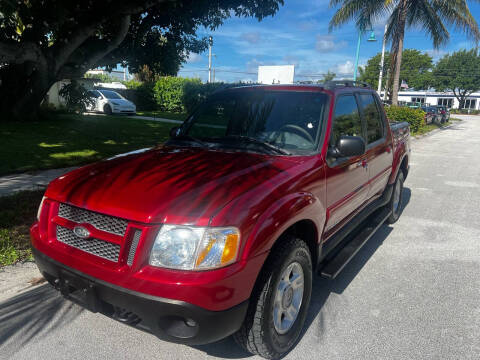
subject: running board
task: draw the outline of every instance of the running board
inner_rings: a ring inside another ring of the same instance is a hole
[[[352,259],[364,245],[375,233],[378,229],[386,220],[392,212],[384,208],[371,216],[363,229],[361,229],[357,235],[340,250],[322,267],[320,272],[321,276],[331,279],[334,279]]]

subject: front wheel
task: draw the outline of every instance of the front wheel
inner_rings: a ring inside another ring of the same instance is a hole
[[[396,182],[395,182],[391,199],[387,206],[391,210],[391,214],[386,222],[389,224],[395,223],[399,218],[401,214],[403,207],[403,202],[402,197],[403,193],[404,175],[402,170],[400,170],[397,176]]]
[[[110,105],[109,104],[105,104],[103,109],[105,114],[108,115],[112,115],[112,109]]]
[[[277,248],[272,251],[253,291],[246,317],[241,328],[234,336],[236,342],[249,352],[270,359],[277,359],[289,351],[295,344],[303,328],[310,301],[312,288],[312,264],[311,255],[308,247],[303,241],[292,236],[285,236]]]

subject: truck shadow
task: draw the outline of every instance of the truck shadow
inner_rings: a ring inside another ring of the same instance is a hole
[[[325,304],[332,293],[337,294],[342,294],[348,286],[387,238],[394,228],[384,223],[376,232],[334,280],[325,279],[319,276],[314,277],[311,301],[304,328],[300,336],[299,342],[308,330],[309,331],[312,325],[318,317],[318,327],[313,330],[318,341],[321,341],[326,328],[325,313],[329,309],[325,309]],[[226,339],[212,344],[193,347],[212,356],[220,357],[230,359],[238,359],[251,357],[252,355],[242,350],[235,342],[231,336]],[[403,209],[407,206],[411,197],[411,190],[405,186],[402,197]]]
[[[80,315],[83,310],[82,308],[70,302],[64,300],[62,296],[48,284],[45,284],[40,286],[33,288],[5,301],[0,304],[0,348],[10,340],[15,345],[11,348],[19,349],[34,338],[43,336],[53,329],[61,327],[73,321]]]

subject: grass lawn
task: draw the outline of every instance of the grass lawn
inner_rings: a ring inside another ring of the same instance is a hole
[[[187,115],[186,113],[176,113],[157,111],[140,111],[136,113],[138,114],[136,115],[152,117],[169,119],[174,120],[179,120],[183,121],[186,119]]]
[[[0,267],[20,261],[33,259],[30,248],[29,228],[35,220],[38,207],[45,190],[40,191],[23,191],[10,196],[0,197]]]
[[[52,115],[50,119],[36,122],[0,122],[0,139],[2,139],[0,147],[0,175],[34,170],[66,167],[85,164],[109,157],[113,155],[147,147],[151,147],[168,139],[169,130],[175,124],[171,124],[135,119],[127,116],[65,115]]]

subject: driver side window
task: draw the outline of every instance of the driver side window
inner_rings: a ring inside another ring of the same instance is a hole
[[[343,95],[338,98],[335,107],[334,117],[333,118],[332,131],[330,139],[330,146],[335,146],[342,135],[351,136],[358,136],[363,137],[362,125],[357,102],[354,95]]]

